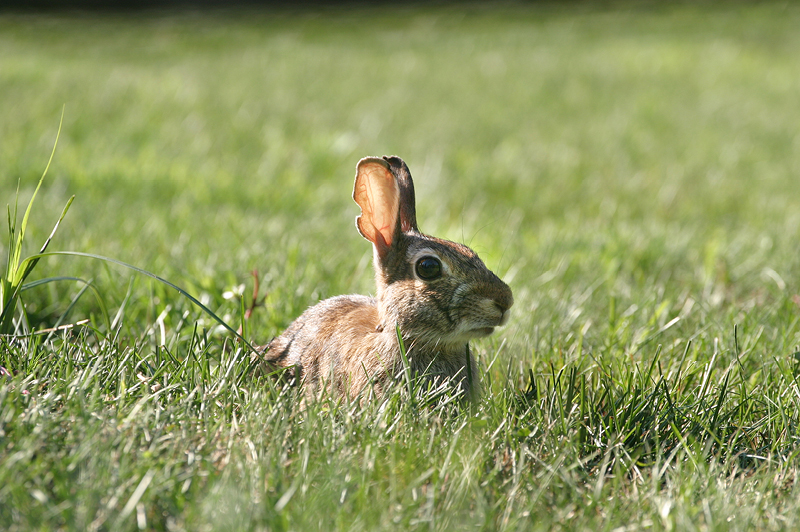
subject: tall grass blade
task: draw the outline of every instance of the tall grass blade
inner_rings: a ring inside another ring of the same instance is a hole
[[[23,217],[17,237],[17,242],[13,249],[14,255],[14,259],[12,264],[16,264],[20,261],[22,244],[32,206],[38,192],[49,169],[55,154],[63,123],[64,109],[62,106],[62,112],[56,138],[47,164],[29,202]],[[62,219],[72,201],[71,198],[62,214]],[[57,222],[56,228],[59,226]]]
[[[63,124],[64,108],[63,106],[56,138],[47,164],[28,204],[18,231],[16,226],[19,192],[19,184],[18,184],[13,217],[9,206],[8,211],[9,249],[6,272],[0,285],[0,304],[2,308],[0,315],[0,334],[8,334],[12,332],[14,311],[17,305],[19,294],[22,284],[38,262],[38,258],[21,261],[22,248],[28,221],[35,198],[52,163],[55,153]],[[41,249],[40,254],[46,249],[74,199],[74,195],[68,202],[63,211],[53,230]],[[24,305],[22,311],[24,315]]]
[[[406,385],[409,393],[409,399],[413,407],[415,399],[414,396],[414,387],[412,381],[410,364],[407,355],[406,350],[399,325],[396,325],[396,333],[402,361]]]

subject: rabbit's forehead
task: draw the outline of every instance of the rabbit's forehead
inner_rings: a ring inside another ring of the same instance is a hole
[[[462,244],[440,239],[420,239],[411,242],[406,251],[406,257],[409,263],[413,263],[425,256],[435,256],[444,262],[452,264],[458,262],[462,262],[466,259],[473,259],[477,257],[474,251]]]

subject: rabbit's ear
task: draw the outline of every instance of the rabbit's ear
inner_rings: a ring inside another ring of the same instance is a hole
[[[400,189],[388,162],[383,159],[370,157],[362,159],[358,162],[353,195],[353,199],[360,207],[362,212],[356,219],[356,224],[361,235],[374,244],[380,255],[384,254],[392,245],[397,227],[400,201]]]
[[[410,171],[403,160],[395,156],[382,158],[390,165],[391,171],[395,177],[398,185],[400,195],[399,210],[401,229],[404,232],[413,231],[418,232],[415,210],[415,195],[413,181],[411,177]]]

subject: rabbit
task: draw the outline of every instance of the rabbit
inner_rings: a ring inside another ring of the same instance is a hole
[[[471,339],[488,336],[496,327],[507,323],[514,298],[510,287],[488,269],[474,251],[464,245],[423,234],[417,228],[414,186],[408,167],[398,156],[362,158],[357,164],[353,198],[362,210],[355,223],[359,233],[372,243],[377,292],[374,298],[361,295],[341,295],[323,301],[309,308],[280,335],[269,342],[264,351],[264,360],[270,369],[290,368],[283,374],[303,386],[306,398],[317,397],[326,390],[353,398],[373,390],[378,399],[383,397],[390,381],[401,378],[405,369],[397,335],[399,327],[411,372],[438,384],[446,382],[466,398],[476,397],[479,386],[477,366],[468,344]]]

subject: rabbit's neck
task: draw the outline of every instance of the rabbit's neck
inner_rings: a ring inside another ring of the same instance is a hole
[[[455,364],[462,366],[466,364],[465,360],[469,353],[469,347],[467,342],[451,343],[446,343],[436,339],[422,339],[404,338],[404,344],[406,348],[406,352],[410,360],[415,360],[417,364],[429,364],[440,360]]]
[[[419,376],[430,379],[436,382],[456,384],[460,388],[468,395],[472,393],[474,383],[478,381],[475,362],[471,355],[468,343],[457,345],[436,344],[431,341],[419,344],[414,344],[408,349],[407,354],[411,371]]]

